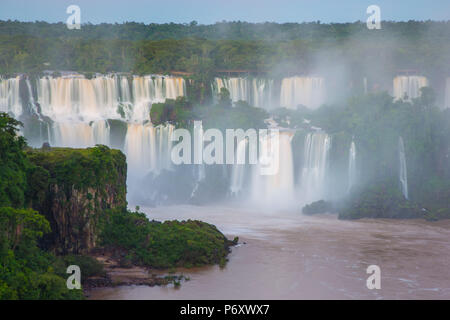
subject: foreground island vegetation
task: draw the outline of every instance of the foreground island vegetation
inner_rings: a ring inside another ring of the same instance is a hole
[[[32,149],[27,146],[24,137],[17,135],[21,123],[0,112],[0,222],[0,299],[83,299],[82,290],[70,290],[66,288],[67,270],[68,265],[79,265],[82,272],[82,283],[93,276],[107,277],[101,263],[90,256],[91,252],[101,250],[112,254],[111,259],[119,259],[122,266],[138,265],[148,268],[192,267],[213,264],[224,264],[231,245],[237,242],[228,240],[213,226],[200,221],[168,221],[163,223],[149,220],[144,214],[126,210],[126,157],[119,151],[102,146],[85,149],[53,148],[45,146],[41,149]]]

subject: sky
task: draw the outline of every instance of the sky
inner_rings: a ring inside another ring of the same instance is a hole
[[[219,21],[278,22],[303,22],[320,21],[324,23],[366,21],[368,17],[366,10],[369,5],[378,5],[381,10],[381,19],[398,21],[419,20],[450,20],[450,0],[301,0],[0,0],[0,20],[38,21],[57,22],[65,22],[70,15],[65,12],[69,5],[78,5],[81,10],[81,23],[119,23],[129,21],[148,23],[188,23],[194,20],[201,24],[212,24]]]

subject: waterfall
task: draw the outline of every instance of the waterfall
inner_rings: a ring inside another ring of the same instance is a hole
[[[0,110],[11,114],[18,119],[26,106],[31,112],[36,114],[40,120],[39,128],[44,128],[49,132],[39,137],[25,137],[34,141],[34,145],[42,145],[43,136],[47,137],[51,145],[57,147],[65,147],[82,148],[91,147],[97,144],[111,145],[111,130],[108,120],[113,119],[120,120],[126,123],[126,130],[123,150],[127,156],[129,175],[132,179],[141,179],[149,172],[157,173],[164,169],[171,169],[170,152],[173,145],[169,138],[174,128],[170,125],[154,127],[150,121],[150,109],[153,102],[164,102],[166,98],[175,99],[180,96],[184,96],[186,91],[184,78],[158,75],[140,76],[123,76],[118,74],[102,75],[89,79],[77,74],[67,74],[59,77],[43,76],[34,82],[26,78],[25,82],[29,97],[29,101],[21,101],[19,87],[20,77],[6,79],[0,78]],[[32,93],[35,85],[36,99]]]
[[[268,109],[270,109],[277,105],[289,108],[295,108],[299,105],[303,105],[309,108],[315,109],[324,103],[324,82],[322,78],[316,77],[291,77],[282,79],[281,83],[281,87],[278,87],[280,98],[280,102],[274,103],[275,93],[274,83],[273,79],[253,78],[232,77],[230,78],[215,78],[212,86],[213,96],[217,98],[221,88],[226,88],[230,93],[230,97],[233,103],[241,100],[247,102],[253,106]]]
[[[446,81],[445,98],[445,108],[450,108],[450,78],[447,78]]]
[[[278,149],[274,149],[272,154],[270,151],[277,144],[274,140],[278,136],[270,134],[265,137],[260,137],[260,141],[259,145],[260,151],[260,157],[257,165],[252,165],[251,176],[251,202],[256,205],[264,207],[274,207],[278,208],[289,207],[294,204],[294,171],[292,149],[291,144],[291,140],[293,136],[291,132],[279,132],[278,139]],[[274,164],[278,167],[278,171],[274,174],[268,175],[261,175],[261,165],[262,159],[261,155],[266,155],[270,157],[269,162]]]
[[[239,141],[236,152],[235,164],[233,165],[232,172],[230,187],[230,192],[232,196],[238,196],[242,192],[244,185],[246,174],[246,151],[248,143],[246,139]]]
[[[316,201],[324,199],[325,196],[326,175],[328,167],[329,153],[331,146],[331,138],[328,134],[321,132],[316,132],[314,133],[308,133],[305,138],[304,146],[303,167],[300,173],[300,196],[302,203],[307,204]]]
[[[195,181],[195,183],[190,197],[191,199],[195,197],[196,195],[201,182],[206,178],[206,172],[204,163],[199,165],[194,165],[193,168],[193,173]]]
[[[170,138],[172,132],[174,128],[172,125],[154,127],[151,123],[142,124],[134,123],[129,123],[125,140],[125,145],[124,150],[127,157],[130,177],[135,178],[143,177],[150,172],[159,173],[162,169],[171,169],[171,163],[170,154],[172,145]]]
[[[20,77],[18,77],[7,79],[0,78],[0,112],[5,112],[10,114],[17,119],[21,115],[23,110],[22,105],[20,99],[19,89]]]
[[[109,126],[106,120],[101,120],[89,123],[69,121],[63,122],[55,122],[50,125],[50,145],[57,147],[61,147],[82,148],[91,147],[97,144],[109,145]]]
[[[249,78],[233,77],[231,78],[215,78],[212,87],[213,95],[216,99],[220,93],[221,88],[226,88],[230,93],[230,97],[233,103],[235,103],[241,100],[246,102],[251,106],[270,109],[272,105],[273,87],[273,79],[255,78]]]
[[[406,159],[404,147],[403,138],[399,136],[399,143],[398,141],[399,147],[399,174],[399,178],[403,195],[407,200],[408,198],[408,189],[407,174]]]
[[[157,76],[153,75],[151,76],[146,76],[142,77],[138,76],[133,77],[132,84],[134,100],[133,101],[133,109],[128,118],[134,121],[139,121],[150,120],[149,115],[151,104],[154,103],[163,102],[167,99],[175,99],[180,96],[184,96],[186,91],[184,78]]]
[[[352,187],[355,185],[356,179],[356,146],[354,141],[352,138],[352,140],[349,151],[348,178],[348,192],[350,192]]]
[[[393,94],[395,99],[403,99],[405,95],[408,97],[407,101],[411,101],[411,99],[418,98],[420,95],[420,88],[428,86],[428,81],[426,77],[420,76],[396,76],[393,81]]]
[[[288,108],[295,108],[299,105],[302,105],[312,109],[316,109],[323,104],[325,96],[324,89],[324,79],[317,77],[291,77],[282,79],[280,98],[280,106]]]

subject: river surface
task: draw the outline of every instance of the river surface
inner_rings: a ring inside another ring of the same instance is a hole
[[[450,221],[428,222],[421,220],[374,220],[344,221],[338,220],[336,215],[305,216],[288,212],[264,213],[259,210],[228,206],[208,206],[204,207],[183,205],[153,208],[140,208],[150,219],[163,220],[179,220],[196,219],[215,224],[228,238],[239,237],[241,244],[233,248],[225,268],[216,266],[177,271],[190,277],[190,281],[183,282],[180,288],[168,287],[128,286],[96,289],[90,292],[90,299],[450,299]],[[381,270],[381,289],[368,290],[366,281],[370,274],[366,273],[368,265],[378,265]]]

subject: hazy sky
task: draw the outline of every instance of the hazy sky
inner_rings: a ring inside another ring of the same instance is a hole
[[[51,22],[67,21],[66,8],[73,3],[81,7],[81,23],[117,22],[132,21],[148,23],[154,22],[159,23],[172,22],[183,23],[195,20],[202,24],[209,24],[224,20],[231,21],[237,20],[253,22],[273,21],[278,22],[306,22],[319,20],[323,22],[353,22],[358,20],[367,21],[366,8],[373,3],[381,7],[381,20],[407,21],[412,19],[417,20],[450,20],[450,0],[302,0],[0,0],[0,20],[11,20],[30,21],[41,20]]]

